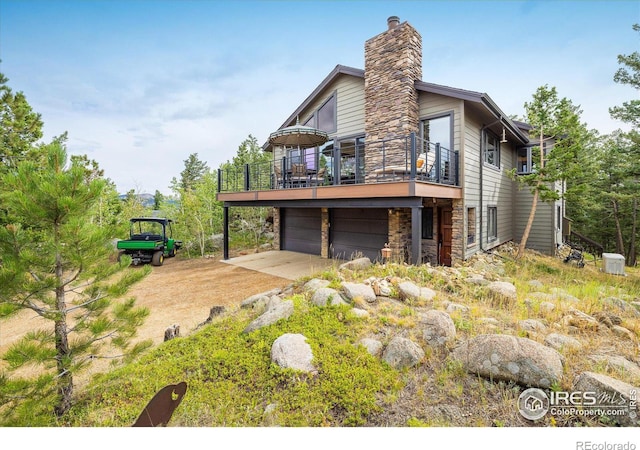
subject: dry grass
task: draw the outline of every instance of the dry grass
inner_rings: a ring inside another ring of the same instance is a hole
[[[420,368],[403,374],[406,386],[393,403],[386,405],[384,411],[371,419],[371,425],[398,426],[552,426],[601,425],[593,419],[574,418],[560,419],[550,416],[534,424],[520,417],[515,406],[519,394],[523,388],[510,383],[488,381],[467,373],[448,357],[448,351],[432,349],[423,341],[416,317],[408,308],[418,313],[422,310],[434,309],[445,310],[452,303],[463,305],[467,310],[451,310],[450,315],[456,327],[458,343],[480,334],[495,333],[526,337],[542,344],[549,333],[563,334],[579,339],[582,349],[563,348],[559,350],[564,362],[564,376],[556,388],[569,391],[576,376],[586,370],[602,373],[640,387],[640,380],[619,368],[591,359],[587,355],[619,355],[636,364],[640,363],[640,318],[632,310],[624,311],[605,301],[605,297],[617,297],[625,300],[631,309],[630,301],[640,301],[640,270],[628,267],[628,277],[603,274],[593,262],[582,269],[563,263],[560,259],[547,257],[531,252],[522,260],[516,262],[508,252],[495,257],[495,266],[483,268],[485,280],[511,281],[517,288],[517,300],[511,301],[489,294],[486,288],[464,281],[470,274],[477,273],[473,260],[454,269],[406,266],[399,264],[374,266],[349,282],[373,277],[388,278],[392,276],[434,289],[438,294],[433,301],[406,303],[391,299],[367,306],[374,318],[365,332],[374,337],[390,337],[400,334],[420,342],[427,352]],[[620,325],[631,331],[632,339],[620,337],[603,322],[589,323],[572,322],[567,319],[572,310],[578,310],[591,316],[605,315],[621,317]],[[535,319],[547,327],[536,332],[523,330],[518,323],[526,319]],[[531,279],[540,281],[541,288],[530,284]],[[547,294],[547,298],[536,297],[534,293]]]

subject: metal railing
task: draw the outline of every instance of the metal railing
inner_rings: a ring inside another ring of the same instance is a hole
[[[457,151],[445,148],[438,143],[427,142],[412,133],[406,136],[365,143],[347,148],[305,149],[293,156],[285,157],[266,162],[245,164],[242,168],[233,167],[218,169],[218,192],[232,192],[358,184],[369,184],[396,181],[409,181],[413,180],[455,186],[459,186],[459,155]]]

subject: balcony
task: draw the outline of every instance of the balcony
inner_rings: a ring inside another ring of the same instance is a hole
[[[369,205],[372,198],[388,199],[424,197],[462,199],[459,176],[459,157],[458,152],[421,139],[412,134],[404,137],[352,145],[347,148],[335,148],[331,145],[322,147],[288,151],[287,156],[258,164],[248,164],[238,167],[218,170],[218,190],[217,199],[231,206],[268,206],[289,204],[302,201],[312,202],[316,206],[322,204],[328,206],[353,199],[350,204]]]
[[[241,168],[218,169],[218,193],[226,193],[260,191],[332,188],[339,186],[347,187],[361,185],[386,185],[411,182],[451,187],[459,187],[459,156],[458,152],[421,139],[413,133],[403,137],[363,143],[345,148],[329,146],[304,149],[296,149],[289,151],[287,156],[262,163],[246,164]]]

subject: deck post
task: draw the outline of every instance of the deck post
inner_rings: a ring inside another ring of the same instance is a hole
[[[341,170],[341,152],[339,142],[338,145],[334,147],[333,154],[333,184],[338,186],[341,182],[340,178]]]
[[[436,143],[435,146],[435,151],[436,179],[436,183],[440,183],[441,179],[441,148],[440,143]]]
[[[418,207],[411,207],[411,212],[411,264],[418,265],[421,263],[421,232],[422,206]]]
[[[416,176],[416,166],[417,162],[416,151],[416,135],[413,131],[410,134],[410,180],[415,180]]]
[[[244,164],[244,191],[248,191],[251,190],[250,181],[250,170],[248,162],[247,164]]]
[[[229,257],[229,207],[225,206],[223,208],[223,259],[228,261]]]

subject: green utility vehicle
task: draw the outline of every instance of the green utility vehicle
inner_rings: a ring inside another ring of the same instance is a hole
[[[155,218],[142,217],[130,219],[130,237],[126,240],[119,240],[116,247],[119,251],[118,260],[125,254],[131,256],[133,265],[149,263],[155,266],[162,266],[165,257],[171,257],[175,256],[177,250],[181,247],[182,241],[174,240],[172,236],[172,220],[164,218]]]

